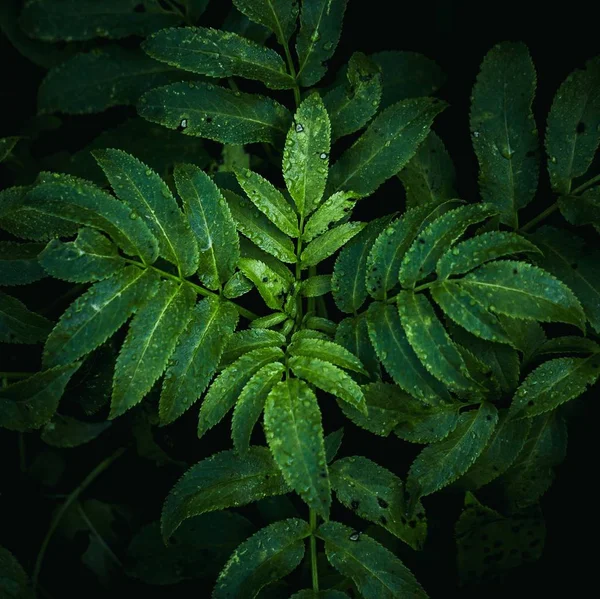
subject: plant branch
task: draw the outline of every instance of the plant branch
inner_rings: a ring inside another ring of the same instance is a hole
[[[317,558],[316,539],[315,533],[317,526],[317,516],[315,511],[311,509],[309,513],[309,521],[311,530],[310,543],[311,572],[313,592],[318,593],[319,591],[319,584]]]
[[[50,526],[44,538],[37,557],[32,577],[32,590],[35,595],[42,564],[49,543],[61,520],[69,508],[84,490],[115,461],[125,452],[125,448],[121,448],[114,453],[99,464],[89,473],[81,483],[67,498],[60,508],[51,522]]]

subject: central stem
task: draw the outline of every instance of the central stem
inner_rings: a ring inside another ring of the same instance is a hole
[[[311,530],[310,543],[311,571],[313,592],[318,593],[319,591],[319,585],[318,572],[317,557],[316,538],[315,533],[317,526],[317,516],[315,511],[311,509],[309,515],[309,522]]]

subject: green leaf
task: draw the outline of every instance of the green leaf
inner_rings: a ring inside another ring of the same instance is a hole
[[[23,432],[42,427],[53,417],[66,386],[72,376],[80,368],[80,363],[75,363],[49,369],[35,374],[28,378],[8,386],[0,388],[0,426],[15,431]]]
[[[471,493],[467,493],[465,500],[465,507],[455,527],[458,553],[457,559],[460,579],[463,585],[491,579],[495,576],[502,576],[506,570],[520,566],[525,562],[536,561],[541,557],[544,546],[546,532],[541,512],[537,506],[525,513],[517,513],[507,517],[481,504]]]
[[[401,101],[391,106],[377,116],[366,131],[340,158],[331,169],[328,188],[330,194],[340,190],[353,191],[362,197],[370,195],[383,183],[399,171],[413,156],[418,146],[425,138],[434,119],[444,108],[445,104],[437,99],[427,98],[419,98]]]
[[[135,105],[142,94],[150,89],[183,79],[181,73],[146,56],[139,49],[127,49],[116,46],[107,46],[102,48],[96,48],[91,52],[78,54],[51,69],[42,81],[38,94],[38,113],[43,114],[58,112],[69,114],[86,114],[100,112],[117,105]]]
[[[431,296],[449,318],[468,331],[479,338],[500,343],[513,344],[503,328],[501,323],[495,315],[487,310],[485,306],[475,300],[471,294],[454,281],[444,281],[431,287]]]
[[[558,199],[558,204],[562,215],[569,223],[578,226],[592,224],[598,232],[600,225],[600,191],[597,187],[588,190],[579,196],[563,196]]]
[[[398,385],[407,392],[426,403],[437,404],[444,400],[449,400],[450,396],[446,387],[442,384],[427,371],[408,342],[405,332],[400,323],[397,307],[374,301],[370,306],[367,315],[369,335],[378,356],[386,370]]]
[[[542,253],[537,247],[526,239],[515,233],[503,231],[488,231],[457,244],[453,248],[446,251],[437,262],[436,269],[438,278],[445,279],[450,276],[463,274],[470,271],[484,263],[501,257],[519,253]]]
[[[301,294],[305,297],[319,297],[331,292],[331,285],[332,275],[316,275],[303,280],[301,286]]]
[[[238,265],[241,271],[256,287],[267,306],[273,309],[281,309],[283,305],[283,296],[289,290],[289,285],[287,281],[283,279],[274,271],[261,261],[248,258],[241,258]]]
[[[445,81],[445,77],[441,69],[434,61],[419,53],[400,51],[386,51],[373,54],[370,58],[378,65],[382,73],[383,89],[383,95],[380,108],[384,109],[395,103],[405,99],[432,95],[440,88]]]
[[[471,378],[463,358],[435,313],[432,304],[425,295],[404,291],[397,296],[397,303],[400,320],[408,341],[426,369],[438,379],[451,389],[463,391],[479,391],[477,385]]]
[[[253,258],[265,263],[282,278],[288,281],[291,286],[295,281],[295,276],[291,271],[289,267],[284,264],[276,257],[260,248],[256,244],[245,237],[240,237],[240,246],[241,256],[244,258]],[[260,214],[257,219],[255,215],[255,220],[261,220]],[[248,222],[244,224],[248,226]]]
[[[185,6],[186,14],[191,21],[195,23],[200,18],[207,8],[210,0],[183,0],[183,5]]]
[[[523,361],[526,362],[530,361],[533,354],[546,340],[546,335],[543,328],[538,322],[532,321],[527,321],[500,314],[498,317],[501,323],[512,343],[523,355]]]
[[[47,444],[55,447],[68,448],[76,447],[89,442],[96,438],[104,431],[111,426],[111,422],[89,422],[81,421],[71,417],[55,414],[51,421],[46,424],[43,429],[41,435],[41,439]]]
[[[198,247],[193,233],[170,190],[161,178],[144,164],[132,156],[120,150],[108,149],[94,151],[94,156],[106,175],[117,196],[134,210],[146,223],[158,240],[160,255],[176,265],[183,275],[188,276],[196,271],[198,260]]]
[[[427,444],[441,441],[454,431],[459,422],[460,403],[446,403],[434,406],[428,405],[412,398],[407,398],[397,404],[395,418],[393,424],[395,433],[399,438],[412,443]]]
[[[600,333],[600,270],[598,264],[600,253],[596,250],[587,248],[583,239],[569,232],[551,227],[545,226],[537,230],[531,237],[544,253],[543,257],[536,257],[536,263],[559,279],[573,291],[581,303],[586,316],[595,331]]]
[[[21,138],[22,137],[16,136],[8,137],[0,138],[0,163],[4,162],[11,154],[14,148]]]
[[[121,415],[143,399],[163,373],[181,335],[192,317],[196,297],[194,292],[186,285],[179,285],[171,281],[162,281],[154,297],[139,310],[132,319],[127,336],[117,359],[115,368],[111,406],[109,418],[114,418]]]
[[[325,232],[334,224],[348,217],[356,203],[356,196],[351,192],[337,192],[320,205],[317,209],[311,216],[305,226],[302,236],[303,241],[309,242]]]
[[[253,289],[254,287],[253,283],[239,271],[236,271],[223,287],[223,295],[229,299],[234,299],[240,297]]]
[[[158,255],[156,239],[146,224],[132,209],[92,184],[76,178],[65,175],[42,173],[42,182],[26,194],[25,201],[37,214],[60,218],[73,223],[99,229],[107,233],[127,254],[140,256],[146,263],[153,263]]]
[[[44,364],[50,366],[66,365],[94,350],[111,336],[121,327],[131,314],[154,295],[158,285],[158,276],[152,270],[142,270],[130,265],[109,278],[96,283],[70,305],[61,317],[47,339],[44,350]]]
[[[164,29],[147,38],[142,44],[143,50],[154,59],[176,68],[207,76],[221,78],[236,76],[259,80],[272,89],[289,89],[295,86],[294,79],[287,73],[285,64],[281,57],[273,50],[234,33],[203,27],[180,28]]]
[[[256,210],[251,202],[225,189],[223,194],[227,200],[234,220],[239,231],[264,251],[287,263],[296,263],[296,257],[291,239],[272,224],[268,218]]]
[[[298,10],[297,3],[292,0],[233,0],[233,3],[237,9],[253,21],[266,27],[272,31],[276,36],[279,43],[283,45],[289,40],[296,27],[296,21],[298,14]]]
[[[411,506],[419,498],[435,492],[448,485],[468,470],[485,448],[496,426],[498,418],[498,413],[495,407],[489,403],[483,403],[478,409],[461,414],[456,429],[447,437],[443,441],[430,445],[421,451],[411,466],[406,483],[407,492],[410,496]]]
[[[530,373],[517,390],[512,402],[510,410],[511,418],[516,419],[525,417],[530,418],[557,408],[558,406],[583,394],[587,388],[595,383],[600,375],[600,354],[594,354],[584,358],[566,357],[554,359],[543,363]]]
[[[367,296],[367,287],[365,283],[371,250],[376,243],[376,239],[380,232],[390,221],[390,216],[377,219],[369,223],[355,236],[348,242],[338,255],[334,267],[332,281],[332,287],[333,299],[340,310],[347,313],[354,313],[362,306]]]
[[[222,26],[222,29],[236,33],[254,41],[263,45],[272,34],[269,29],[260,24],[254,22],[235,8],[235,6],[232,6]]]
[[[315,357],[311,357],[304,355],[296,355],[288,359],[288,364],[296,376],[305,380],[326,392],[331,394],[349,403],[366,414],[367,408],[361,388],[350,376],[331,362]],[[318,340],[305,340],[309,342]]]
[[[288,346],[288,352],[290,356],[303,356],[312,357],[327,361],[340,367],[360,373],[366,374],[363,366],[358,358],[342,346],[331,341],[316,339],[305,338],[303,339],[294,339]]]
[[[369,374],[370,379],[376,379],[381,378],[379,362],[374,348],[369,337],[367,322],[367,313],[363,312],[362,314],[355,317],[349,317],[342,320],[337,326],[335,336],[335,342],[344,347],[359,359]]]
[[[415,155],[398,174],[406,192],[407,207],[413,207],[430,203],[438,204],[442,201],[457,197],[456,186],[456,175],[453,163],[442,141],[432,130],[425,140],[418,148]]]
[[[239,358],[243,354],[253,350],[268,347],[280,347],[284,345],[286,341],[285,336],[278,332],[264,329],[246,329],[235,333],[228,338],[221,360],[221,365],[226,365],[230,364]]]
[[[327,231],[309,243],[303,251],[301,255],[302,268],[316,265],[330,256],[343,246],[347,242],[365,227],[367,223],[357,222],[348,222]]]
[[[40,263],[47,273],[56,278],[78,283],[101,280],[111,276],[126,265],[125,261],[119,256],[117,247],[108,239],[95,229],[85,227],[80,229],[76,239],[71,242],[63,242],[57,239],[51,240],[39,256]]]
[[[304,324],[307,329],[311,329],[315,331],[321,331],[325,334],[325,338],[329,338],[335,335],[337,328],[337,324],[331,320],[323,317],[311,316],[307,316],[304,321]]]
[[[591,339],[577,336],[563,336],[545,341],[534,353],[534,357],[555,353],[595,353],[600,352],[600,345]]]
[[[235,548],[253,533],[255,528],[246,518],[233,512],[224,511],[196,516],[186,521],[173,536],[171,546],[166,546],[161,537],[159,522],[153,522],[143,527],[132,539],[127,551],[127,574],[136,578],[147,584],[162,585],[174,584],[190,579],[198,579],[215,578]],[[210,554],[210,560],[205,559]]]
[[[275,142],[286,133],[291,121],[291,115],[282,105],[271,99],[261,95],[236,92],[206,83],[188,83],[180,82],[150,90],[142,96],[138,104],[138,112],[144,118],[172,129],[181,129],[184,134],[199,136],[229,144],[246,144],[258,142]]]
[[[173,352],[165,374],[160,400],[159,416],[161,424],[169,424],[178,418],[196,401],[206,388],[217,368],[224,348],[238,321],[238,313],[232,304],[220,301],[216,298],[206,298],[196,305],[186,328],[181,335]]]
[[[11,187],[0,191],[0,226],[6,231],[19,238],[38,241],[47,241],[55,237],[75,235],[78,227],[74,223],[59,217],[49,214],[45,207],[26,203],[25,200],[31,188],[30,186],[21,186],[19,187]]]
[[[424,599],[428,596],[412,574],[396,556],[369,536],[357,533],[350,528],[337,522],[330,521],[321,525],[317,531],[317,536],[325,541],[325,552],[330,563],[343,575],[353,580],[364,599],[395,599],[399,597],[413,597],[417,599]]]
[[[342,427],[325,436],[324,442],[326,458],[327,463],[329,464],[333,461],[337,454],[341,446],[343,438],[344,432],[344,428]]]
[[[348,599],[349,596],[341,591],[329,589],[330,590],[318,591],[316,592],[311,589],[305,589],[296,593],[289,598],[292,599]]]
[[[508,417],[508,411],[500,411],[499,423],[487,446],[473,465],[457,483],[461,488],[470,489],[477,489],[489,483],[501,475],[512,465],[523,448],[529,432],[531,421],[528,419],[514,420]]]
[[[473,144],[479,163],[479,184],[483,200],[497,208],[502,222],[514,228],[518,226],[518,211],[526,206],[532,200],[537,188],[539,168],[538,145],[538,134],[531,107],[534,98],[536,83],[535,69],[527,48],[523,43],[502,42],[491,49],[485,57],[473,91],[470,120]]]
[[[570,289],[560,281],[546,271],[523,262],[503,260],[485,264],[468,274],[460,280],[460,286],[492,312],[526,320],[535,320],[543,322],[563,322],[572,324],[584,330],[585,317],[579,301]]]
[[[276,313],[269,314],[265,316],[254,319],[250,324],[250,328],[261,328],[268,329],[284,322],[284,321],[288,321],[289,317],[285,312],[274,312]]]
[[[264,415],[264,427],[270,450],[286,481],[301,497],[307,504],[324,518],[328,518],[331,502],[331,493],[326,460],[320,409],[315,395],[306,383],[297,379],[289,378],[275,386],[267,397]]]
[[[585,174],[592,162],[600,141],[600,69],[600,57],[595,57],[586,63],[585,70],[578,69],[571,73],[562,84],[557,92],[548,117],[545,143],[548,156],[548,169],[553,190],[562,194],[569,193],[573,179]]]
[[[416,401],[403,392],[398,386],[381,382],[376,382],[361,386],[368,410],[367,415],[346,402],[337,402],[345,416],[358,426],[376,435],[387,437],[395,427],[402,412],[403,404],[408,401]]]
[[[46,276],[45,272],[38,260],[38,256],[44,247],[43,244],[33,243],[18,243],[7,241],[0,241],[0,283],[2,286],[25,285],[40,280]]]
[[[325,74],[327,70],[324,63],[333,56],[341,34],[344,13],[346,8],[347,0],[303,0],[300,20],[300,30],[297,37],[296,46],[299,62],[297,80],[302,87],[310,87],[317,83]]]
[[[366,124],[377,111],[382,94],[382,82],[380,70],[376,63],[361,52],[354,52],[349,61],[346,75],[347,81],[335,87],[324,96],[323,100],[329,114],[331,122],[332,139],[335,140],[359,130]]]
[[[34,344],[45,340],[52,328],[53,324],[50,320],[29,310],[24,304],[17,299],[13,297],[0,292],[0,342],[5,343],[15,343]]]
[[[531,419],[531,426],[529,434],[521,452],[513,465],[498,481],[502,483],[504,494],[512,507],[522,508],[535,504],[551,485],[554,478],[553,468],[563,461],[566,453],[567,431],[564,421],[558,411],[550,411]]]
[[[242,391],[235,406],[232,419],[232,439],[236,450],[241,454],[248,451],[252,432],[263,410],[267,396],[275,385],[280,382],[286,367],[281,362],[274,362],[264,366],[252,376]]]
[[[4,599],[28,599],[33,596],[29,586],[29,580],[26,572],[10,551],[5,548],[0,546],[0,596]]]
[[[311,213],[321,202],[327,181],[331,135],[329,116],[321,98],[317,93],[313,93],[301,103],[294,116],[294,121],[287,134],[283,156],[283,174],[287,188],[294,201],[301,218]]]
[[[198,437],[202,437],[207,431],[218,423],[236,403],[242,391],[253,375],[259,371],[263,366],[282,359],[284,355],[281,349],[274,347],[268,347],[251,351],[243,355],[231,365],[223,370],[211,385],[203,401],[200,409],[198,427]]]
[[[390,471],[362,456],[344,458],[335,462],[330,469],[331,483],[338,499],[343,505],[352,510],[359,516],[381,526],[417,550],[422,549],[427,533],[427,526],[422,505],[415,516],[409,523],[405,517],[405,510],[402,480]]]
[[[305,521],[293,518],[276,522],[264,528],[249,538],[236,549],[220,574],[212,595],[213,599],[226,599],[230,598],[249,599],[255,598],[263,587],[274,581],[285,577],[301,563],[305,550],[304,539],[310,535],[310,527]]]
[[[179,20],[178,16],[160,9],[154,11],[150,7],[146,10],[139,12],[134,9],[140,4],[139,0],[104,0],[100,3],[96,0],[28,0],[21,14],[21,25],[27,34],[32,37],[46,41],[73,40],[81,41],[96,38],[118,39],[133,35],[144,36],[159,29],[177,24]]]
[[[248,504],[266,496],[286,494],[289,490],[267,448],[255,446],[250,448],[242,457],[233,450],[223,451],[201,461],[187,470],[171,491],[164,504],[161,520],[162,535],[165,541],[169,539],[185,519],[204,513]]]
[[[200,168],[191,164],[180,164],[175,167],[174,175],[178,193],[183,200],[184,210],[198,244],[199,254],[198,275],[201,281],[210,289],[217,289],[232,276],[239,257],[239,239],[229,207],[216,185]]]
[[[248,169],[244,169],[236,173],[237,179],[240,185],[254,205],[280,230],[287,235],[291,237],[299,237],[298,218],[291,206],[278,189],[260,175]]]
[[[496,211],[492,206],[481,203],[461,206],[443,214],[421,231],[404,256],[399,273],[399,280],[404,287],[413,287],[417,282],[433,272],[437,262],[446,251],[466,230],[470,226],[479,222],[493,215]]]

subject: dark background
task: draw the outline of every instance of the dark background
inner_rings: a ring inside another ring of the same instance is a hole
[[[350,0],[340,45],[330,67],[334,73],[354,51],[412,50],[433,58],[447,74],[447,82],[439,94],[451,105],[435,123],[457,167],[461,197],[475,197],[477,169],[468,131],[469,96],[483,55],[496,43],[504,40],[525,41],[538,71],[538,91],[534,109],[541,133],[554,92],[569,73],[600,52],[598,22],[590,13],[592,3],[576,1],[566,3],[498,2],[396,2],[389,0]],[[547,524],[546,552],[540,562],[522,567],[489,584],[461,588],[457,587],[452,527],[461,507],[461,496],[442,493],[426,499],[425,506],[433,516],[430,542],[423,557],[410,555],[404,559],[433,599],[448,597],[525,597],[549,595],[583,597],[593,593],[597,553],[596,436],[598,417],[596,390],[579,399],[570,419],[568,457],[557,470],[557,481],[541,501]],[[49,518],[51,504],[32,497],[38,488],[19,479],[15,435],[5,433],[0,444],[6,476],[1,482],[3,507],[0,523],[0,542],[14,548],[26,567],[32,564]],[[162,500],[177,476],[171,469],[157,471],[151,465],[141,464],[133,455],[124,457],[91,490],[103,499],[132,504],[140,522],[156,519]],[[44,72],[21,56],[0,36],[0,66],[2,73],[0,88],[0,137],[16,134],[35,111],[36,91]],[[117,108],[100,115],[66,118],[61,134],[44,137],[35,149],[41,155],[61,150],[79,150],[102,129],[122,119],[130,109]],[[195,415],[161,433],[160,441],[180,458],[191,462],[229,447],[227,424],[218,426],[198,442],[195,437]],[[417,451],[393,438],[382,440],[347,423],[343,454],[362,453],[399,473],[404,472]],[[56,598],[69,575],[74,592],[84,592],[83,584],[94,585],[94,579],[85,574],[67,547],[50,548],[42,577]],[[369,219],[399,208],[400,184],[393,180],[360,207],[360,218]],[[70,462],[68,478],[64,485],[68,492],[98,461],[93,448],[84,446]],[[119,588],[124,592],[139,592],[148,597],[172,597],[180,594],[123,581]],[[230,2],[215,0],[200,23],[218,26]],[[546,179],[542,173],[541,194],[529,210],[533,216],[550,204]],[[117,423],[108,441],[117,447],[127,433],[127,422]],[[338,412],[325,413],[326,432],[344,423]],[[180,587],[184,596],[199,590],[192,584]],[[89,597],[103,597],[103,591],[85,591]],[[9,184],[7,172],[0,172],[0,182]],[[342,510],[339,517],[346,520],[349,512]]]

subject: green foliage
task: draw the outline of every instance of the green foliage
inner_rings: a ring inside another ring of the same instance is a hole
[[[0,191],[0,285],[0,337],[9,348],[0,378],[0,427],[19,433],[20,472],[50,486],[59,480],[69,449],[87,444],[101,455],[125,433],[139,457],[183,473],[164,503],[161,521],[128,519],[126,573],[148,584],[211,583],[214,599],[268,597],[385,599],[428,596],[399,558],[427,548],[429,519],[439,528],[432,493],[465,492],[465,507],[456,524],[459,575],[463,582],[482,580],[540,556],[545,533],[539,504],[566,452],[567,420],[600,378],[600,275],[596,236],[600,229],[597,159],[600,87],[598,57],[570,75],[557,92],[548,117],[544,143],[553,202],[534,214],[541,161],[534,115],[535,69],[525,44],[502,41],[485,56],[471,97],[470,128],[479,170],[480,198],[461,199],[461,174],[432,125],[447,103],[433,96],[445,81],[438,65],[414,52],[353,53],[334,77],[325,76],[341,36],[347,0],[234,0],[224,24],[213,23],[207,0],[27,0],[20,14],[12,2],[0,8],[0,26],[16,49],[47,70],[38,93],[38,115],[23,132],[0,139],[0,163],[15,184]],[[0,547],[0,595],[27,598],[38,592],[41,563],[54,531],[89,538],[82,560],[105,584],[120,561],[112,547],[121,507],[78,497],[121,453],[106,456],[56,510],[30,580],[9,552]],[[89,135],[83,147],[40,157],[43,133],[59,138],[65,124],[105,110],[106,130]],[[356,451],[355,425],[401,456],[381,465]],[[366,534],[328,518],[347,511],[371,523]],[[194,426],[198,438],[197,463],[190,467],[179,453]],[[210,443],[226,441],[229,427],[233,447],[207,456]],[[422,445],[411,465],[404,467],[406,443]],[[471,494],[497,498],[497,512]],[[374,206],[391,206],[383,216],[368,218]],[[327,431],[341,416],[352,424]],[[229,510],[258,502],[241,514]],[[535,215],[521,225],[521,212]],[[553,226],[538,224],[552,214]]]

